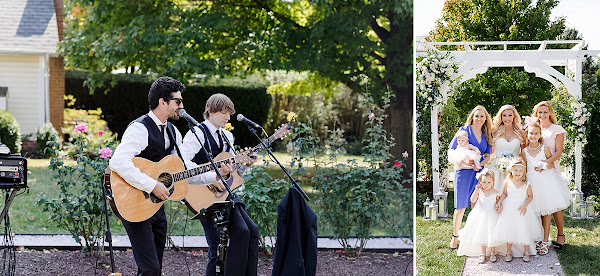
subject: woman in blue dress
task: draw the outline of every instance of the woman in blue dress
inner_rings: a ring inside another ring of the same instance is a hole
[[[469,165],[473,168],[465,169],[461,169],[454,172],[454,201],[455,209],[453,219],[453,232],[450,244],[450,249],[456,249],[458,241],[458,231],[460,228],[465,210],[470,203],[470,198],[477,184],[476,173],[477,168],[472,160]],[[490,160],[491,146],[488,141],[491,141],[491,135],[492,121],[491,117],[487,111],[482,105],[477,105],[470,113],[465,125],[458,130],[468,132],[469,143],[478,148],[482,155],[480,166],[482,167]],[[450,149],[456,149],[457,145],[456,134],[449,146]]]

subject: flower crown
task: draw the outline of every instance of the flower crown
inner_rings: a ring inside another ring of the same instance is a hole
[[[511,162],[510,163],[508,167],[508,169],[512,169],[515,166],[521,166],[525,167],[525,166],[522,162],[522,160],[515,160]]]
[[[483,176],[490,174],[491,174],[493,178],[494,176],[493,170],[492,172],[491,170],[487,168],[483,168],[481,171],[476,174],[476,179],[480,181]]]
[[[539,118],[534,116],[524,116],[522,122],[523,120],[524,128],[525,129],[527,129],[529,125],[534,124],[532,123],[537,123],[537,122]]]

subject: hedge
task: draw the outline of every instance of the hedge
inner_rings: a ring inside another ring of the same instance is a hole
[[[83,84],[88,74],[74,71],[66,71],[65,94],[72,95],[76,98],[75,105],[70,108],[83,109],[94,109],[101,108],[104,120],[108,121],[108,127],[114,132],[122,134],[125,130],[129,123],[148,111],[147,95],[150,87],[155,78],[143,75],[120,74],[115,76],[117,82],[115,86],[109,89],[99,87],[92,95]],[[182,93],[185,108],[188,113],[199,121],[203,121],[204,104],[210,95],[221,92],[231,98],[235,105],[236,115],[233,115],[230,121],[234,127],[233,134],[236,139],[235,144],[244,147],[253,146],[259,143],[242,122],[238,122],[235,118],[239,113],[261,125],[266,123],[272,100],[271,96],[267,94],[267,88],[265,84],[257,81],[249,81],[245,82],[225,79],[217,83],[213,82],[205,84],[187,86]],[[187,123],[183,120],[173,122],[184,135],[188,130]]]

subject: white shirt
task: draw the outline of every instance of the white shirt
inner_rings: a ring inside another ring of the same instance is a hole
[[[182,156],[187,163],[194,163],[191,161],[198,152],[202,151],[202,146],[192,131],[188,131],[183,139],[183,143],[180,148]],[[214,171],[210,171],[192,179],[191,178],[189,184],[203,184],[205,185],[215,183],[217,182],[216,178],[216,174]],[[232,133],[224,129],[220,128],[219,129],[225,136],[228,140],[230,144],[229,152],[235,156],[235,152],[233,151],[234,143],[234,138]],[[206,120],[203,123],[205,124],[208,130],[213,136],[216,142],[219,143],[219,139],[217,135],[217,128],[210,121]],[[205,143],[204,133],[198,126],[195,127],[196,134],[202,143]],[[227,148],[227,142],[223,139],[223,149]]]
[[[141,153],[148,145],[148,129],[141,123],[137,122],[133,122],[126,130],[109,163],[111,170],[117,173],[130,185],[140,190],[151,193],[156,184],[157,180],[141,172],[138,168],[133,165],[132,158]],[[160,131],[161,125],[165,125],[165,132],[164,137],[166,150],[170,145],[170,140],[167,133],[166,123],[163,124],[151,110],[148,114]],[[181,147],[182,137],[178,129],[174,127],[177,145]],[[192,162],[185,162],[188,169],[198,167]],[[177,154],[175,148],[169,154]],[[191,181],[199,176],[195,176],[189,180]]]

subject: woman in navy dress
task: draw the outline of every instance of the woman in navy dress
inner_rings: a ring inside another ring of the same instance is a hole
[[[450,249],[456,249],[458,241],[458,231],[460,228],[465,210],[470,203],[470,198],[477,184],[476,173],[476,166],[472,160],[470,164],[473,168],[457,170],[454,174],[454,201],[455,209],[453,219],[453,232],[450,244]],[[467,131],[469,138],[469,143],[477,147],[482,155],[480,166],[482,167],[490,160],[491,146],[488,141],[491,141],[491,135],[492,121],[491,117],[487,111],[482,105],[477,105],[470,113],[465,125],[460,128],[459,131]],[[456,134],[449,146],[450,149],[456,149],[457,143]]]

